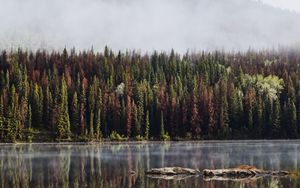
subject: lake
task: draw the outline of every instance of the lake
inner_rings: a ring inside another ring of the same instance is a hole
[[[300,141],[203,141],[199,142],[179,142],[115,143],[100,143],[96,144],[76,143],[10,144],[0,144],[0,187],[81,187],[98,187],[102,188],[115,187],[117,188],[122,187],[154,187],[205,187],[213,188],[221,187],[300,187],[300,179],[294,176],[288,177],[267,177],[254,180],[240,181],[205,181],[201,175],[197,176],[187,177],[183,179],[173,180],[156,179],[148,176],[144,173],[148,169],[156,167],[178,166],[182,167],[195,168],[202,170],[206,168],[221,168],[234,167],[243,164],[253,165],[259,168],[270,170],[286,170],[294,172],[300,170]]]

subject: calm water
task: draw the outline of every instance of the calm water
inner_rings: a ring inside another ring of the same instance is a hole
[[[110,143],[100,144],[21,144],[16,145],[10,144],[0,144],[0,187],[97,187],[154,187],[207,187],[211,188],[222,187],[300,187],[300,179],[295,177],[275,178],[263,178],[256,180],[238,182],[234,181],[204,181],[202,176],[191,177],[179,180],[170,180],[154,179],[145,175],[147,169],[156,167],[177,166],[202,169],[207,168],[222,168],[233,167],[242,164],[247,164],[254,165],[260,168],[269,169],[277,169],[293,171],[300,170],[300,141],[236,141],[232,142],[180,142],[162,143],[158,142],[142,143],[130,143],[114,144]],[[130,174],[131,171],[136,171],[135,175]]]

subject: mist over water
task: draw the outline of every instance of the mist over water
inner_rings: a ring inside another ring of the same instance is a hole
[[[256,167],[268,170],[287,170],[293,172],[299,171],[300,159],[300,148],[299,141],[284,141],[229,141],[185,142],[176,142],[120,143],[116,144],[110,143],[87,144],[79,143],[72,144],[68,143],[22,144],[0,144],[0,187],[117,187],[168,187],[172,188],[183,187],[214,187],[218,188],[229,187],[235,188],[246,187],[299,187],[300,183],[300,179],[296,177],[267,177],[242,181],[224,181],[206,180],[201,175],[186,178],[182,180],[168,180],[156,179],[144,173],[151,168],[173,166],[187,167],[202,170],[206,168],[223,168],[234,167],[243,164],[255,165]]]
[[[273,7],[260,1],[250,0],[160,0],[89,0],[85,1],[81,0],[24,0],[1,0],[0,15],[2,19],[0,26],[0,48],[22,47],[34,50],[38,48],[53,49],[71,48],[82,49],[89,49],[93,46],[94,50],[102,50],[106,44],[116,50],[136,49],[144,52],[155,50],[167,51],[173,48],[179,52],[185,52],[189,49],[194,50],[246,50],[250,47],[256,49],[271,48],[280,46],[298,46],[300,42],[300,13],[293,12]]]

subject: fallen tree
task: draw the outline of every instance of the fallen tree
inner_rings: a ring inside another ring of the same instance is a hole
[[[146,174],[157,175],[167,175],[171,176],[176,175],[194,175],[202,173],[198,170],[188,168],[176,167],[164,167],[162,168],[153,168],[146,172]]]
[[[283,176],[290,175],[290,172],[286,171],[277,171],[265,170],[259,169],[253,166],[245,165],[240,166],[235,168],[221,169],[210,170],[212,169],[207,169],[203,170],[203,176],[207,178],[218,177],[220,177],[226,179],[239,179],[255,177],[264,176],[268,176],[266,175],[273,176]]]
[[[204,169],[202,174],[200,170],[196,169],[185,168],[179,167],[173,167],[153,168],[151,169],[146,172],[147,176],[152,178],[169,179],[183,179],[187,177],[195,176],[203,174],[202,175],[204,180],[224,180],[222,181],[231,180],[238,180],[240,181],[252,179],[257,179],[266,176],[283,176],[290,175],[291,173],[287,171],[281,171],[283,170],[276,171],[259,169],[253,166],[246,165],[242,165],[235,168],[221,169]]]

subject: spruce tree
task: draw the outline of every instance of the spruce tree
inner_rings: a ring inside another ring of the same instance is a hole
[[[149,133],[150,125],[149,110],[147,110],[146,114],[145,127],[145,131],[144,136],[147,141],[149,138]]]
[[[71,129],[73,133],[78,133],[78,131],[80,127],[79,126],[79,107],[77,94],[76,90],[73,95],[73,97],[71,107],[71,114],[70,112],[71,118],[70,116]]]
[[[33,126],[37,127],[41,127],[42,125],[43,107],[42,91],[41,86],[40,88],[36,82],[33,87],[32,107],[32,110],[33,124],[34,122]]]
[[[79,113],[80,130],[81,135],[85,135],[86,133],[86,92],[85,87],[82,81],[80,92],[80,96]]]
[[[165,134],[164,123],[164,115],[162,110],[161,109],[161,113],[160,128],[160,138],[162,139],[163,138]]]
[[[57,128],[58,138],[70,138],[71,134],[70,129],[70,122],[68,108],[68,101],[67,88],[64,76],[62,76],[61,87],[59,105],[59,113],[57,123]]]
[[[273,105],[272,122],[272,133],[273,131],[272,137],[275,138],[279,138],[280,136],[280,105],[279,100],[275,100]]]

